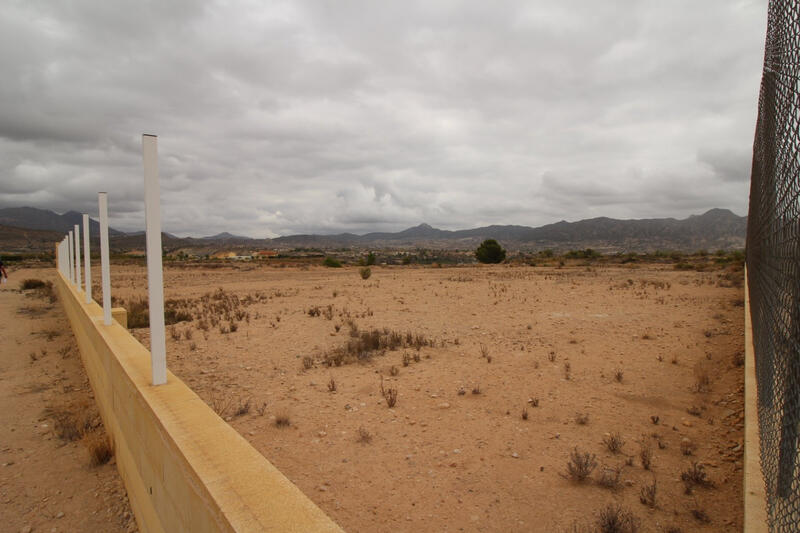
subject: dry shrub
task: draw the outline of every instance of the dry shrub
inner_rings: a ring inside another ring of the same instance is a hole
[[[39,289],[45,287],[47,283],[39,279],[26,279],[21,282],[20,286],[21,290],[26,290]]]
[[[711,379],[710,374],[708,369],[703,365],[698,364],[694,369],[695,380],[694,391],[700,393],[705,393],[711,391]]]
[[[653,480],[652,484],[646,485],[643,486],[640,491],[640,501],[641,503],[655,509],[656,503],[657,485],[656,480]]]
[[[392,351],[402,348],[408,348],[412,347],[418,350],[425,346],[433,346],[433,341],[420,334],[414,334],[409,331],[405,334],[385,328],[366,331],[360,331],[354,322],[350,321],[350,339],[343,345],[325,354],[322,361],[329,366],[340,366],[346,363],[357,361],[362,362],[369,361],[375,354],[384,355],[387,350]]]
[[[364,444],[370,443],[373,437],[370,433],[364,426],[360,426],[358,430],[358,435],[357,442]]]
[[[275,426],[279,428],[291,427],[291,422],[289,414],[286,412],[279,412],[275,418]]]
[[[73,441],[80,440],[85,435],[99,425],[99,422],[94,414],[89,409],[83,408],[62,407],[48,408],[45,414],[52,419],[55,433],[61,439],[67,441]]]
[[[680,448],[683,455],[687,456],[691,456],[696,450],[696,445],[692,441],[685,437],[681,442]]]
[[[600,476],[596,479],[599,486],[613,490],[620,489],[621,483],[620,479],[622,470],[619,466],[617,467],[603,467],[600,472]]]
[[[685,488],[687,494],[691,492],[694,487],[698,486],[706,488],[710,488],[714,486],[713,482],[708,478],[703,465],[693,461],[692,464],[685,470],[681,474],[681,479],[684,484]]]
[[[329,392],[335,392],[337,389],[337,385],[333,377],[332,376],[327,384],[327,387]]]
[[[614,372],[614,378],[616,381],[621,383],[623,380],[624,374],[622,370],[617,368]]]
[[[390,387],[385,389],[383,385],[383,379],[381,376],[381,383],[380,387],[381,393],[385,400],[389,408],[393,408],[395,405],[397,400],[398,390]]]
[[[302,360],[303,367],[305,370],[309,370],[313,367],[314,361],[313,357],[309,356],[304,356]]]
[[[596,456],[587,452],[581,453],[576,446],[571,453],[570,458],[567,464],[567,477],[572,480],[578,482],[582,482],[586,480],[597,466]]]
[[[233,399],[224,395],[219,397],[212,397],[210,405],[213,411],[220,416],[223,420],[232,407]]]
[[[113,447],[111,441],[104,432],[100,431],[85,435],[83,442],[88,451],[91,466],[97,467],[107,463],[113,455]]]
[[[639,530],[639,521],[630,511],[626,510],[615,504],[610,504],[602,509],[598,515],[596,522],[597,529],[599,533],[637,533]]]
[[[619,453],[624,445],[624,440],[622,436],[619,432],[615,432],[604,436],[603,441],[606,447],[610,452],[615,454]]]
[[[235,417],[242,416],[250,412],[252,400],[248,397],[248,398],[243,400],[241,397],[238,401],[238,404],[234,410],[233,415]]]
[[[575,419],[576,423],[579,425],[584,425],[588,424],[589,420],[589,414],[587,413],[577,413]]]
[[[640,447],[639,456],[642,466],[646,470],[650,470],[652,464],[652,460],[653,456],[652,449],[649,443],[643,440],[640,443]]]

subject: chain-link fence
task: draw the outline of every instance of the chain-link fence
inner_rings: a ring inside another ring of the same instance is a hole
[[[798,157],[800,153],[800,0],[770,0],[762,83],[759,98],[759,111],[754,145],[747,242],[748,279],[755,354],[762,469],[766,483],[768,520],[772,532],[800,532],[800,475],[798,449],[800,430],[800,267],[800,165]]]

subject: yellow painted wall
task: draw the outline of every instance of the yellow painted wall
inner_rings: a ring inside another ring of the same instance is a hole
[[[150,384],[150,353],[115,320],[110,327],[102,324],[102,308],[95,302],[86,305],[84,295],[57,272],[57,291],[71,325],[107,431],[113,442],[119,470],[126,487],[139,528],[144,532],[189,532],[196,533],[226,531],[314,532],[342,532],[340,528],[242,437],[210,409],[190,388],[168,371],[168,383],[155,387]]]
[[[755,370],[755,354],[753,345],[752,324],[751,320],[749,288],[745,271],[745,375],[745,425],[744,448],[744,525],[743,529],[745,533],[766,533],[768,529],[767,525],[766,502],[766,490],[760,462],[760,451],[759,428],[757,405],[757,390]]]

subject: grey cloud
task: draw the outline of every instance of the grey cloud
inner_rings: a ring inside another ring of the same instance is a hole
[[[654,0],[607,3],[573,0],[562,2],[368,2],[139,2],[134,6],[78,0],[57,3],[19,0],[0,5],[0,178],[0,205],[95,211],[96,190],[109,190],[113,223],[123,229],[143,228],[140,133],[158,133],[164,229],[179,234],[207,235],[222,231],[259,236],[304,232],[398,230],[424,221],[448,229],[510,223],[534,225],[593,216],[683,216],[717,206],[746,212],[746,188],[766,20],[766,0],[658,2]]]

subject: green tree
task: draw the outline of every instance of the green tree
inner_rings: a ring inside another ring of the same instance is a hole
[[[479,247],[476,250],[475,255],[478,261],[482,263],[500,263],[506,258],[506,252],[496,240],[492,239],[487,239],[481,243]]]

